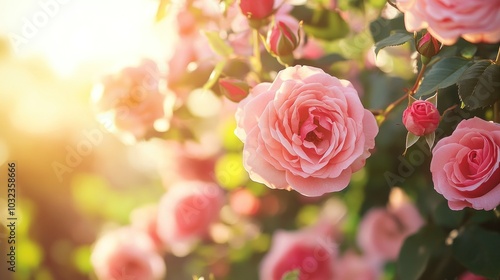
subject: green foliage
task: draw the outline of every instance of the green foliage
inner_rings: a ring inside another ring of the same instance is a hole
[[[474,273],[480,275],[493,279],[498,279],[500,276],[500,252],[500,233],[484,229],[478,226],[470,226],[461,231],[454,241],[452,246],[454,257],[469,270]]]
[[[440,60],[435,63],[430,70],[425,73],[422,83],[416,94],[418,97],[426,95],[433,93],[438,89],[445,88],[454,84],[457,83],[460,77],[465,71],[469,66],[471,62],[465,59],[457,57],[448,57]]]
[[[400,280],[415,280],[419,279],[426,269],[428,263],[434,251],[438,249],[444,245],[445,235],[441,228],[430,225],[423,227],[415,234],[407,238],[401,248],[397,264],[397,272]]]
[[[378,52],[382,49],[386,47],[392,46],[396,46],[401,45],[413,39],[413,35],[409,33],[401,32],[395,32],[395,33],[379,41],[375,44],[375,53],[378,54]]]
[[[300,274],[300,270],[296,269],[288,272],[280,279],[282,280],[299,280]]]
[[[308,9],[301,12],[305,15],[304,23],[303,27],[305,32],[309,35],[318,39],[327,40],[329,41],[339,39],[344,37],[348,34],[349,30],[349,26],[340,15],[339,13],[331,10],[323,9],[311,10],[305,7],[302,9]]]
[[[458,82],[459,91],[459,95],[463,103],[470,109],[476,109],[486,107],[494,104],[498,100],[500,99],[500,66],[495,64],[488,60],[480,60],[471,65],[461,76]]]

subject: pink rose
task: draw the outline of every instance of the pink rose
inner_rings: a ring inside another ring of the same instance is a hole
[[[403,114],[403,123],[409,132],[413,133],[414,135],[421,136],[434,132],[437,128],[440,120],[440,115],[438,110],[434,104],[428,101],[424,100],[418,100],[409,105],[405,110]]]
[[[273,235],[271,249],[262,261],[260,268],[260,280],[281,280],[284,275],[289,272],[298,269],[300,274],[299,279],[329,280],[333,279],[337,249],[336,245],[332,240],[328,228],[318,224],[317,226],[294,232],[278,231]]]
[[[145,233],[146,233],[153,242],[157,250],[160,251],[163,249],[163,244],[160,239],[157,232],[157,223],[158,205],[147,205],[133,210],[130,215],[130,223],[132,227]]]
[[[274,10],[274,0],[240,0],[239,5],[242,13],[246,16],[251,19],[256,19],[258,20],[266,18],[272,14]]]
[[[451,210],[460,210],[467,206],[476,209],[492,210],[500,204],[500,124],[488,122],[479,118],[473,118],[461,121],[451,136],[439,140],[432,152],[433,156],[430,167],[435,189],[447,199]]]
[[[368,150],[374,147],[374,139],[379,130],[374,117],[369,111],[364,109],[356,91],[348,81],[337,79],[317,68],[305,66],[296,66],[287,68],[279,72],[273,83],[261,83],[253,88],[249,96],[240,102],[236,113],[237,125],[236,134],[244,143],[244,165],[252,180],[265,184],[269,187],[281,189],[291,188],[307,196],[318,196],[328,192],[339,191],[345,188],[349,183],[351,174],[362,168],[370,154]]]
[[[95,245],[91,255],[91,261],[98,279],[103,280],[124,280],[137,279],[146,280],[163,279],[166,269],[162,257],[155,252],[155,247],[153,243],[146,233],[133,228],[127,227],[108,233],[100,238]]]
[[[373,208],[365,214],[359,226],[357,238],[358,244],[365,254],[368,257],[379,263],[395,260],[398,256],[401,247],[406,237],[418,231],[424,222],[415,206],[409,202],[406,198],[401,195],[395,199],[392,192],[391,195],[391,204],[386,208]]]
[[[109,130],[121,133],[128,133],[137,138],[143,138],[150,131],[154,129],[155,123],[161,120],[165,121],[163,132],[168,128],[173,109],[173,105],[175,98],[173,93],[169,91],[165,91],[166,87],[161,87],[161,75],[155,62],[151,60],[143,60],[139,65],[125,68],[116,74],[105,77],[101,84],[97,85],[94,89],[92,98],[96,105],[98,112],[98,117]]]
[[[198,181],[187,181],[180,182],[170,188],[168,192],[161,198],[158,213],[158,234],[161,240],[168,245],[175,251],[177,246],[183,249],[192,245],[200,238],[206,234],[210,225],[218,219],[220,209],[223,203],[223,194],[220,188],[216,184]]]
[[[397,5],[405,14],[405,23],[407,31],[417,31],[426,28],[435,37],[445,45],[449,45],[454,44],[458,37],[462,37],[467,40],[473,43],[483,42],[490,43],[495,43],[500,41],[500,1],[462,0],[451,1],[441,0],[397,0]]]

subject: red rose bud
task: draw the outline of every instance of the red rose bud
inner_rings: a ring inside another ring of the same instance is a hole
[[[296,35],[284,22],[278,21],[273,27],[268,35],[268,39],[269,49],[272,54],[280,57],[285,56],[291,55],[296,48],[299,44],[299,32],[297,29]]]
[[[245,98],[249,93],[249,87],[247,83],[241,80],[230,78],[222,78],[220,79],[219,80],[219,84],[221,92],[230,100],[234,102],[239,102]]]
[[[421,136],[426,135],[432,133],[437,129],[440,119],[440,114],[436,106],[432,103],[426,100],[418,100],[409,105],[405,110],[403,114],[403,123],[409,132],[410,132],[417,136]]]
[[[243,14],[250,19],[255,20],[259,20],[264,19],[270,16],[274,11],[274,0],[240,0],[240,8]]]
[[[427,31],[420,39],[417,44],[417,51],[423,56],[430,58],[437,54],[440,50],[440,42],[436,39],[429,33]]]

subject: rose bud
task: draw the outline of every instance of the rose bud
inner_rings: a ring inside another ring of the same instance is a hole
[[[274,11],[274,0],[241,0],[239,5],[242,13],[250,19],[255,20],[261,20],[266,18],[270,16]]]
[[[434,132],[437,128],[440,120],[440,116],[439,112],[437,108],[434,104],[429,101],[425,100],[416,100],[410,105],[406,108],[403,114],[403,123],[409,132],[410,132],[417,136],[421,136],[429,134]]]
[[[428,60],[432,57],[436,55],[440,50],[440,42],[429,33],[427,31],[420,39],[416,45],[417,45],[417,51]]]
[[[298,46],[300,41],[299,29],[299,25],[293,27],[286,24],[282,21],[277,21],[272,28],[268,34],[268,38],[267,39],[269,47],[270,52],[274,55],[279,57],[291,55]],[[291,30],[295,28],[297,30]]]
[[[219,84],[221,92],[230,100],[234,102],[239,102],[246,97],[249,93],[249,88],[248,84],[244,81],[232,78],[222,78],[220,79],[219,80]]]

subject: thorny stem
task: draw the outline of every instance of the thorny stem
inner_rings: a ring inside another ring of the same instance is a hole
[[[421,80],[426,69],[427,65],[423,64],[421,69],[413,86],[410,90],[408,90],[406,94],[402,96],[398,99],[390,104],[388,106],[383,112],[381,115],[382,115],[382,117],[379,122],[380,126],[386,118],[388,114],[392,112],[398,105],[407,99],[408,99],[408,96],[413,96],[419,88]]]

